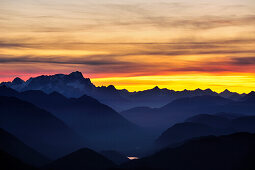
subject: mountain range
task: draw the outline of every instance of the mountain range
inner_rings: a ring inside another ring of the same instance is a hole
[[[148,127],[160,130],[166,129],[171,125],[173,125],[178,122],[181,122],[190,117],[200,114],[212,114],[224,112],[227,113],[234,113],[244,115],[255,115],[255,110],[254,106],[255,102],[255,98],[251,93],[236,101],[218,96],[208,96],[208,95],[192,97],[185,98],[181,98],[173,101],[166,105],[160,108],[139,107],[130,109],[122,112],[121,113],[124,117],[133,122],[139,125],[144,127]]]
[[[38,169],[53,170],[86,169],[90,170],[97,169],[165,169],[183,170],[190,169],[221,169],[232,170],[255,169],[253,164],[255,149],[254,145],[255,139],[255,91],[248,94],[239,94],[226,90],[221,93],[216,93],[209,89],[203,90],[199,89],[191,91],[174,91],[157,87],[148,90],[136,92],[129,92],[125,90],[117,90],[113,85],[97,87],[88,78],[84,78],[80,72],[74,72],[68,75],[60,74],[31,78],[26,81],[16,77],[12,82],[3,82],[0,86],[0,151],[1,169],[4,165],[10,169]],[[128,160],[134,158],[138,160]]]
[[[70,152],[83,146],[87,146],[87,142],[77,134],[74,130],[67,126],[64,122],[60,120],[50,113],[44,110],[39,108],[32,104],[17,98],[12,97],[0,96],[0,109],[1,107],[0,116],[0,128],[4,129],[16,137],[29,146],[43,154],[51,158],[55,158],[62,155]]]
[[[39,167],[45,164],[50,162],[50,160],[45,156],[33,149],[29,146],[25,144],[16,137],[11,134],[8,132],[2,129],[0,129],[0,150],[4,151],[5,152],[14,157],[15,157],[23,162],[32,166]]]
[[[195,90],[191,90],[177,91],[165,89],[161,89],[156,86],[155,88],[147,90],[135,92],[130,92],[125,89],[121,90],[117,90],[113,85],[97,87],[93,84],[89,78],[84,78],[81,72],[76,71],[71,73],[67,75],[63,74],[49,75],[44,75],[28,79],[27,81],[23,81],[23,80],[17,77],[11,82],[2,82],[0,85],[10,87],[20,92],[30,90],[40,90],[48,94],[53,92],[57,92],[69,98],[78,98],[84,95],[87,95],[92,97],[103,103],[108,105],[118,111],[121,111],[133,108],[134,107],[161,107],[176,99],[185,97],[204,96],[202,95],[219,96],[234,100],[238,100],[246,94],[240,94],[232,92],[226,90],[219,94],[209,89],[203,90],[199,89]]]
[[[150,136],[146,134],[145,130],[127,120],[118,113],[106,105],[99,102],[91,97],[84,95],[79,98],[68,98],[56,92],[49,94],[43,92],[38,90],[33,90],[22,92],[18,92],[12,89],[5,86],[0,86],[0,96],[7,96],[5,100],[9,99],[8,97],[14,97],[13,99],[25,101],[30,103],[36,107],[41,108],[49,112],[46,114],[48,114],[62,122],[71,129],[78,135],[84,139],[85,139],[87,145],[82,146],[89,146],[95,149],[110,149],[108,150],[122,149],[120,150],[139,147],[139,143],[144,145]],[[32,118],[29,118],[29,122]],[[40,117],[38,115],[38,120]]]

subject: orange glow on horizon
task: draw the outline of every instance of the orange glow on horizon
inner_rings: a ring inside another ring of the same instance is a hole
[[[217,92],[221,92],[227,89],[233,92],[244,93],[248,93],[255,90],[255,75],[249,74],[243,74],[239,75],[235,74],[236,75],[223,75],[219,76],[207,75],[184,75],[162,76],[152,76],[130,77],[122,77],[102,78],[98,78],[92,79],[93,83],[98,86],[114,85],[118,89],[126,89],[130,91],[140,91],[153,88],[157,86],[160,88],[166,88],[172,90],[181,91],[185,89],[190,90],[194,90],[199,88],[204,90],[209,88]]]
[[[137,91],[141,91],[154,88],[156,85],[160,88],[166,88],[171,90],[180,91],[185,89],[190,90],[200,89],[204,90],[209,88],[214,91],[219,93],[227,89],[233,92],[244,93],[248,93],[255,90],[255,75],[251,74],[240,74],[232,73],[232,75],[217,75],[219,76],[204,74],[205,75],[197,74],[175,75],[147,76],[125,77],[115,77],[95,78],[91,78],[92,83],[98,86],[103,86],[114,85],[118,89],[126,89],[131,92]],[[6,78],[2,77],[0,79],[2,81],[11,81],[18,76],[19,77],[23,79],[23,80],[27,80],[31,77],[36,77],[42,74],[27,75],[21,75],[13,74],[17,76],[9,77],[6,76]],[[84,74],[84,77],[89,78],[88,74]],[[41,75],[51,75],[53,74],[43,74]]]
[[[83,72],[85,77],[89,77],[95,85],[99,86],[112,84],[119,89],[127,89],[131,91],[150,89],[156,86],[176,90],[190,89],[189,90],[210,88],[215,91],[220,92],[226,89],[240,93],[254,91],[255,84],[255,1],[249,0],[199,0],[195,1],[183,0],[177,3],[169,0],[162,0],[158,1],[152,0],[121,1],[111,0],[107,1],[81,0],[69,1],[65,0],[59,1],[46,0],[42,1],[24,0],[14,1],[2,0],[0,4],[0,56],[0,81],[10,81],[16,77],[26,80],[31,77],[60,73],[67,74],[77,70]]]

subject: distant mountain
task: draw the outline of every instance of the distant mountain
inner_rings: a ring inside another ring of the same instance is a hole
[[[121,112],[122,115],[129,120],[136,123],[141,126],[159,128],[159,130],[163,130],[176,123],[181,122],[188,118],[188,117],[203,113],[216,113],[221,111],[221,107],[234,102],[235,101],[218,96],[197,96],[195,97],[191,97],[178,99],[173,101],[166,105],[160,108],[155,108],[153,109],[144,107],[142,108],[135,108],[125,111]],[[147,119],[142,119],[145,118]]]
[[[105,149],[114,149],[114,150],[135,148],[148,142],[148,136],[143,129],[132,123],[127,120],[118,113],[106,105],[99,102],[95,99],[91,97],[85,95],[79,98],[68,98],[56,92],[49,94],[37,90],[33,90],[22,92],[18,92],[12,89],[5,86],[1,86],[0,89],[0,96],[13,96],[25,101],[33,103],[33,104],[50,112],[59,119],[66,123],[70,127],[76,131],[79,135],[83,137],[90,142],[90,146],[100,150]]]
[[[0,128],[4,129],[14,135],[18,138],[23,142],[47,156],[51,158],[55,158],[62,155],[72,151],[86,145],[82,139],[71,129],[67,125],[50,113],[46,111],[39,108],[32,104],[13,97],[0,96],[0,109],[1,107],[0,116]]]
[[[100,154],[101,154],[107,158],[112,161],[116,164],[119,165],[123,163],[128,162],[129,160],[127,157],[120,153],[116,151],[110,150],[106,151],[101,151]]]
[[[132,122],[134,122],[141,126],[148,127],[159,128],[159,130],[165,129],[174,124],[178,122],[182,122],[186,119],[193,116],[201,114],[220,114],[218,115],[213,115],[232,119],[244,116],[251,116],[255,115],[255,95],[252,93],[250,93],[241,100],[239,101],[235,101],[218,96],[200,96],[185,98],[178,99],[160,108],[150,108],[146,107],[134,108],[126,111],[120,112],[124,117]],[[238,114],[232,114],[236,112]],[[144,116],[147,119],[143,119]]]
[[[101,101],[108,103],[107,101],[113,102],[112,105],[117,106],[115,103],[116,101],[120,101],[125,103],[126,100],[119,95],[120,91],[115,89],[114,86],[104,87],[97,87],[93,84],[91,82],[89,78],[84,78],[81,72],[76,71],[71,73],[67,75],[63,74],[59,74],[53,75],[48,76],[44,75],[33,78],[31,78],[25,82],[19,78],[15,78],[12,82],[2,82],[1,84],[19,91],[38,90],[42,91],[48,94],[55,92],[61,93],[63,95],[69,98],[72,97],[78,98],[86,94],[94,97]]]
[[[208,126],[220,129],[228,128],[232,128],[232,126],[235,126],[235,122],[237,123],[241,121],[243,121],[248,124],[253,122],[255,123],[253,119],[253,116],[247,116],[239,114],[234,113],[230,113],[220,112],[221,113],[211,114],[201,114],[193,116],[187,119],[186,122],[190,122],[203,124]]]
[[[74,72],[68,75],[60,74],[58,74],[50,76],[44,76],[44,75],[33,78],[31,78],[25,82],[19,78],[15,78],[12,82],[2,83],[2,85],[5,85],[12,88],[20,91],[35,90],[41,90],[47,93],[51,93],[55,91],[57,91],[67,96],[68,97],[79,97],[86,93],[86,91],[89,91],[95,87],[91,82],[90,79],[88,79],[84,78],[82,74],[79,72]]]
[[[0,150],[4,151],[13,156],[19,159],[23,162],[37,167],[41,166],[49,162],[50,160],[41,154],[25,144],[19,140],[19,139],[7,132],[2,129],[0,129]]]
[[[160,119],[161,119],[160,114],[161,113],[157,113],[157,110],[159,109],[155,109],[147,107],[135,107],[137,108],[133,108],[119,113],[122,115],[126,118],[132,122],[133,122],[141,126],[146,127],[156,127],[157,125],[156,123],[161,120],[157,120]]]
[[[215,129],[206,125],[195,123],[190,122],[186,122],[184,123],[180,123],[173,126],[168,129],[156,140],[156,144],[159,146],[166,146],[180,143],[192,138],[197,137],[212,135],[214,135],[218,133]]]
[[[219,93],[219,96],[230,99],[238,101],[239,100],[244,96],[246,95],[244,94],[239,94],[235,92],[231,92],[227,89],[223,91],[224,92]]]
[[[84,78],[81,72],[76,71],[67,75],[63,74],[59,74],[47,76],[43,75],[24,81],[19,78],[15,78],[12,82],[2,82],[0,85],[1,86],[5,85],[19,91],[35,90],[39,90],[43,91],[48,94],[49,94],[55,91],[69,98],[73,97],[77,98],[83,96],[85,94],[94,98],[101,102],[110,106],[118,111],[123,111],[135,107],[161,107],[176,99],[187,97],[204,96],[204,95],[215,96],[219,95],[225,98],[229,98],[235,100],[237,100],[244,96],[237,93],[233,93],[227,90],[219,94],[209,89],[203,90],[200,89],[192,90],[177,91],[165,89],[161,89],[156,86],[155,88],[147,90],[135,92],[129,92],[125,89],[121,90],[117,90],[113,85],[97,87],[91,82],[89,78]]]
[[[35,170],[37,169],[23,162],[17,158],[16,158],[4,151],[0,149],[0,169],[5,170]]]
[[[255,153],[255,135],[247,133],[239,133],[231,135],[216,137],[213,136],[209,137],[204,137],[199,139],[195,139],[187,142],[180,146],[175,148],[167,148],[151,156],[137,160],[131,161],[123,165],[123,169],[158,169],[185,170],[189,169],[202,170],[243,170],[254,169],[255,167],[254,163],[255,159],[254,155]]]
[[[251,91],[251,92],[241,98],[240,101],[249,101],[253,102],[255,99],[255,92],[253,91]]]
[[[242,98],[240,101],[232,102],[234,103],[229,103],[225,105],[220,108],[219,109],[220,112],[237,113],[239,114],[250,115],[255,115],[255,110],[254,106],[255,102],[255,94],[254,96],[252,91],[251,93],[250,93]]]
[[[96,170],[106,170],[112,168],[114,168],[116,165],[114,163],[103,156],[92,150],[88,149],[81,149],[79,150],[74,152],[57,160],[54,161],[42,169],[49,170]]]
[[[255,116],[243,116],[245,117],[240,117],[236,119],[232,120],[231,125],[231,127],[237,131],[242,132],[246,132],[255,133]]]
[[[218,112],[220,113],[216,113],[212,115],[217,116],[232,120],[233,119],[238,118],[246,115],[244,114],[233,113],[223,112]]]
[[[202,114],[198,114],[200,115],[197,115],[187,119],[186,122],[190,122],[202,124],[207,125],[211,127],[218,128],[227,128],[230,124],[231,120],[225,117],[220,116],[216,115]]]
[[[246,132],[255,133],[255,116],[241,116],[229,118],[221,117],[223,116],[217,116],[220,114],[210,115],[205,114],[201,114],[189,118],[185,121],[188,122],[197,123],[212,127],[219,129],[231,129],[233,133],[234,132]],[[229,114],[223,114],[226,115],[229,117]]]

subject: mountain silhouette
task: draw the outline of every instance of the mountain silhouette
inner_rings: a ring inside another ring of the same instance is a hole
[[[41,166],[49,162],[50,160],[41,154],[25,144],[14,136],[7,132],[2,129],[0,129],[0,149],[13,156],[17,158],[23,162],[37,167]]]
[[[92,150],[85,148],[74,152],[68,155],[58,159],[52,162],[48,165],[43,168],[43,169],[50,170],[73,170],[71,169],[80,170],[106,170],[112,168],[114,168],[116,165],[114,163],[103,156]]]
[[[254,169],[255,167],[254,163],[255,159],[254,155],[255,153],[255,148],[254,144],[255,140],[255,135],[247,133],[239,133],[230,135],[217,137],[213,136],[200,138],[188,141],[182,145],[175,148],[167,148],[160,151],[156,153],[151,156],[147,157],[137,160],[131,161],[123,165],[123,169],[158,169],[185,170],[189,169],[200,170],[239,170]]]
[[[231,124],[231,128],[235,129],[237,131],[242,132],[246,132],[255,133],[255,116],[243,116],[245,117],[240,117],[232,120]]]
[[[92,147],[96,149],[103,150],[107,149],[114,150],[133,148],[135,148],[148,142],[148,136],[144,130],[136,125],[130,122],[123,117],[118,113],[108,106],[103,104],[99,102],[95,99],[91,97],[84,95],[79,98],[68,98],[56,92],[49,94],[43,92],[38,90],[33,90],[22,92],[18,92],[8,87],[2,86],[0,89],[0,96],[14,96],[20,99],[25,101],[30,102],[38,107],[48,111],[61,120],[70,127],[81,136],[88,140]]]
[[[1,110],[0,115],[0,128],[4,129],[12,134],[28,145],[37,150],[48,157],[53,158],[60,156],[73,150],[85,145],[84,141],[71,129],[63,122],[50,113],[46,111],[39,108],[32,104],[13,97],[0,96],[0,106]]]
[[[161,131],[178,122],[181,122],[191,116],[204,113],[210,113],[210,114],[219,112],[221,107],[233,102],[234,101],[218,96],[209,96],[200,96],[184,98],[179,99],[175,100],[164,106],[160,108],[151,108],[145,107],[135,108],[125,111],[121,112],[122,115],[129,120],[136,123],[141,126],[158,128]],[[142,118],[146,117],[146,119]]]
[[[230,99],[238,101],[239,100],[245,95],[243,94],[241,94],[241,95],[235,92],[231,92],[227,89],[226,88],[223,92],[219,93],[219,96]]]
[[[19,78],[15,78],[12,82],[2,82],[0,85],[5,85],[19,91],[35,90],[39,90],[43,91],[48,94],[49,94],[55,91],[69,98],[73,97],[77,98],[86,95],[90,96],[105,104],[106,104],[118,111],[127,110],[136,107],[161,107],[176,99],[188,97],[202,96],[206,95],[211,96],[221,96],[225,98],[229,98],[233,100],[237,100],[241,99],[244,95],[242,94],[234,93],[227,90],[219,94],[215,92],[214,93],[211,89],[201,90],[202,89],[177,91],[165,89],[161,89],[157,86],[151,89],[146,90],[142,91],[133,92],[129,92],[125,89],[121,90],[117,90],[113,85],[97,87],[93,84],[89,78],[84,78],[81,72],[77,71],[69,74],[44,75],[28,79],[27,81],[24,81]]]
[[[232,120],[233,119],[238,118],[246,115],[244,114],[233,113],[223,112],[218,112],[220,113],[216,113],[212,115],[217,116]]]
[[[170,146],[176,144],[181,143],[192,138],[197,137],[213,135],[223,135],[240,132],[246,132],[255,133],[255,116],[244,116],[236,118],[230,119],[214,115],[201,114],[188,118],[185,122],[176,124],[169,128],[165,131],[162,134],[156,141],[157,146],[160,147]]]
[[[185,98],[178,99],[160,108],[152,108],[144,107],[134,108],[120,113],[127,119],[141,126],[157,128],[161,131],[178,122],[183,122],[188,118],[196,115],[203,114],[218,116],[232,119],[244,116],[252,116],[255,114],[255,110],[254,106],[255,102],[255,98],[251,92],[240,101],[235,101],[218,96],[201,96]],[[147,119],[143,119],[144,116]],[[222,115],[215,115],[220,114]]]
[[[127,157],[120,153],[116,151],[111,150],[107,150],[105,151],[101,151],[100,154],[101,154],[107,158],[112,161],[116,164],[119,165],[125,162],[128,162],[129,160]]]
[[[216,115],[203,114],[199,114],[199,115],[194,116],[187,119],[186,122],[190,122],[202,124],[207,125],[211,127],[218,128],[224,128],[228,127],[231,121],[231,120],[225,117]]]
[[[34,167],[27,164],[16,158],[4,151],[0,149],[0,169],[7,170],[36,170],[36,168],[34,168]]]
[[[187,122],[182,123],[176,124],[168,129],[164,132],[162,134],[156,141],[156,144],[159,146],[167,146],[173,144],[177,144],[185,141],[192,138],[197,137],[212,135],[217,134],[217,131],[209,126],[197,123]]]

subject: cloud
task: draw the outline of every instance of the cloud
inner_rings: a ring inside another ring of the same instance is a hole
[[[54,57],[50,57],[44,56],[46,57],[30,56],[19,56],[17,57],[0,57],[0,63],[43,63],[62,64],[71,64],[90,65],[96,66],[101,65],[120,65],[120,64],[124,65],[132,64],[128,62],[116,61],[102,60],[87,59],[87,57],[85,58],[72,58],[60,56]]]
[[[12,54],[8,53],[0,52],[0,64],[5,65],[4,67],[19,65],[33,64],[35,65],[46,64],[49,68],[66,67],[70,67],[75,66],[80,68],[84,68],[96,74],[116,74],[143,75],[162,75],[175,73],[180,74],[184,72],[217,73],[224,72],[254,72],[255,62],[254,56],[255,52],[253,45],[255,45],[255,39],[249,38],[213,40],[209,41],[203,40],[198,41],[187,39],[179,40],[170,42],[160,43],[151,42],[143,43],[86,43],[78,41],[64,41],[59,43],[35,42],[22,39],[23,40],[1,40],[0,47],[1,48],[6,50],[16,48]],[[72,51],[76,52],[76,50],[85,49],[85,53],[91,50],[92,54],[85,55],[81,54],[72,55]],[[59,55],[54,54],[55,50],[60,51],[63,49],[68,49],[68,55],[59,54]],[[19,52],[24,53],[28,48],[31,53],[24,55],[19,55]],[[54,49],[52,55],[50,54],[52,49]],[[48,50],[50,51],[46,54],[44,53]],[[97,53],[93,55],[93,50]],[[35,53],[31,52],[35,49]],[[40,54],[43,50],[44,54]],[[103,52],[101,55],[99,52]]]
[[[4,41],[0,41],[0,48],[15,48],[24,47],[27,45],[20,43],[15,43]]]
[[[250,56],[252,57],[232,57],[230,63],[234,65],[243,66],[247,66],[254,65],[255,67],[255,56]]]

